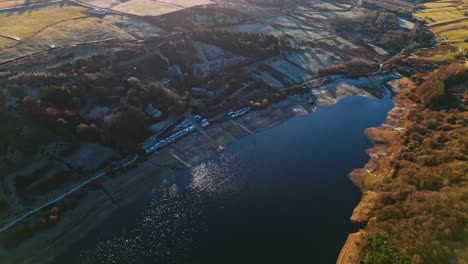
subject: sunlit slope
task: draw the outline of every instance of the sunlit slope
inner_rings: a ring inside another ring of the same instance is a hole
[[[462,55],[465,56],[468,49],[468,1],[464,0],[441,0],[428,3],[420,6],[423,8],[414,15],[418,17],[424,21],[437,36],[439,44],[437,49],[429,53],[420,53],[421,57],[425,57],[429,59],[442,60],[452,59]]]

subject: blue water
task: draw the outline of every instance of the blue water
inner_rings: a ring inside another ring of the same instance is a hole
[[[380,99],[372,99],[356,96],[348,97],[331,107],[320,107],[315,113],[294,118],[275,128],[241,139],[229,147],[221,154],[188,170],[165,177],[163,181],[155,185],[153,192],[144,194],[137,202],[119,209],[105,222],[57,259],[56,263],[197,263],[203,264],[236,263],[334,263],[348,234],[356,231],[356,227],[348,221],[353,209],[360,199],[360,193],[347,176],[355,168],[361,167],[369,160],[364,151],[372,145],[363,133],[366,128],[380,125],[393,105],[390,96]]]

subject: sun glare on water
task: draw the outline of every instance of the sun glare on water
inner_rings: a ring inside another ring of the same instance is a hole
[[[203,212],[205,204],[217,204],[222,199],[226,199],[233,196],[245,187],[241,171],[241,167],[235,156],[224,153],[218,160],[204,162],[194,167],[190,171],[188,183],[181,183],[177,177],[171,177],[164,179],[154,192],[151,202],[144,210],[137,223],[130,229],[122,232],[108,239],[99,242],[95,249],[86,251],[81,254],[84,264],[96,263],[97,259],[106,263],[138,263],[147,259],[156,259],[172,263],[176,258],[180,260],[187,251],[194,248],[193,237],[196,230],[200,230],[200,226],[203,222]]]

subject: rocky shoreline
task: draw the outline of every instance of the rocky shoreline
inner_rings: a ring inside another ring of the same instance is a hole
[[[361,227],[366,226],[368,222],[373,221],[375,209],[379,206],[380,197],[382,194],[370,190],[373,185],[384,180],[384,179],[393,174],[393,166],[390,166],[389,162],[399,155],[401,147],[399,143],[401,133],[405,132],[405,122],[407,114],[415,107],[414,103],[408,100],[403,91],[405,84],[405,79],[402,79],[390,82],[387,86],[395,95],[393,99],[394,103],[394,107],[388,114],[387,118],[381,126],[366,129],[365,133],[374,146],[366,151],[371,159],[363,168],[358,168],[351,172],[349,176],[352,182],[361,190],[362,194],[361,200],[354,210],[350,219],[352,222]],[[361,258],[361,250],[365,243],[366,233],[365,229],[360,229],[358,232],[350,234],[341,251],[336,264],[358,264]]]

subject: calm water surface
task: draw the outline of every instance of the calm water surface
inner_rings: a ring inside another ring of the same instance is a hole
[[[119,209],[105,222],[57,259],[56,263],[126,263],[197,263],[204,264],[237,263],[334,263],[348,234],[357,230],[348,220],[360,197],[360,192],[348,179],[349,172],[364,165],[368,159],[365,150],[372,146],[364,134],[365,128],[381,125],[393,104],[389,95],[382,99],[372,99],[356,96],[345,98],[333,107],[322,107],[312,114],[294,118],[280,126],[242,139],[230,146],[221,154],[188,170],[167,177],[150,193],[143,194],[137,202]]]

